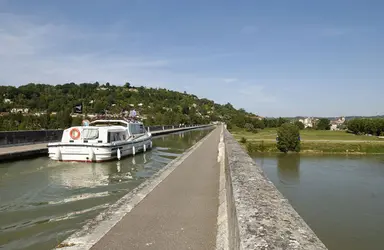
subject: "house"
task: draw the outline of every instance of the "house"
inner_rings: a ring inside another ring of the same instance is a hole
[[[318,119],[312,117],[308,117],[304,119],[299,119],[299,121],[303,123],[305,128],[313,128],[315,125]]]
[[[339,117],[338,119],[331,121],[330,125],[331,125],[330,129],[333,130],[340,130],[341,126],[345,123],[345,117]]]
[[[25,114],[29,112],[29,109],[27,108],[12,108],[11,111],[11,113],[20,113]]]

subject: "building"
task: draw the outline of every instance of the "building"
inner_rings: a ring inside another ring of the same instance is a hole
[[[299,119],[299,121],[303,123],[305,128],[311,128],[315,127],[316,123],[319,120],[317,119],[312,117],[308,117],[304,119]]]
[[[331,121],[330,125],[331,125],[330,129],[333,130],[339,130],[343,127],[341,126],[344,125],[345,121],[345,117],[341,116],[343,117],[339,117],[338,119]]]

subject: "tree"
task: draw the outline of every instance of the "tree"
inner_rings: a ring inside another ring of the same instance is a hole
[[[280,127],[278,128],[277,133],[278,138],[277,139],[277,148],[282,152],[286,153],[289,151],[299,152],[300,150],[300,134],[299,129],[296,125],[289,123],[285,123]]]
[[[303,130],[305,128],[304,124],[300,121],[295,121],[294,125],[295,124],[300,130]]]
[[[321,120],[320,118],[317,124],[316,127],[317,130],[330,130],[330,120],[326,118],[321,118]]]
[[[130,87],[131,89],[131,84],[128,82],[126,82],[124,86],[124,87],[129,89]]]

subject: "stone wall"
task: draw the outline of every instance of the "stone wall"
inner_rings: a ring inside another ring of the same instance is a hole
[[[239,144],[226,129],[224,134],[226,153],[226,176],[228,216],[229,240],[229,249],[282,249],[286,250],[295,249],[301,249],[305,250],[316,249],[327,249],[325,246],[300,216],[266,176],[260,167],[256,165],[252,158],[243,150]]]
[[[3,146],[17,145],[30,144],[48,142],[61,140],[63,130],[38,130],[34,131],[1,131],[0,134],[0,147]]]

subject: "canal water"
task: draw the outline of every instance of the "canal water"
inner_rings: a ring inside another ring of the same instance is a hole
[[[67,163],[51,161],[48,157],[44,157],[8,163],[0,164],[0,249],[34,249],[38,250],[51,249],[61,242],[72,233],[83,226],[87,221],[98,214],[162,168],[172,160],[182,154],[199,140],[209,133],[212,129],[200,129],[153,138],[154,148],[146,153],[123,159],[119,162],[115,161],[104,163]]]
[[[267,155],[257,154],[252,156],[256,162],[260,165],[268,177],[278,189],[290,202],[295,209],[330,250],[359,250],[384,249],[384,156],[337,156],[333,155],[325,156],[281,155]]]

